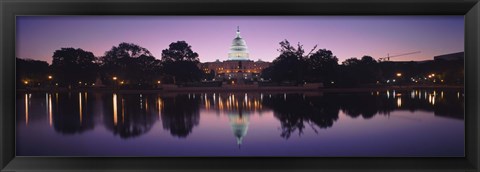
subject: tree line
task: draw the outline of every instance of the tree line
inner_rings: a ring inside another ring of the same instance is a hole
[[[35,86],[42,84],[69,87],[92,86],[100,79],[104,85],[110,86],[121,85],[125,87],[151,88],[161,83],[166,84],[170,83],[179,84],[199,82],[203,79],[212,80],[216,74],[212,71],[207,74],[198,68],[199,54],[193,51],[191,45],[184,41],[177,41],[170,44],[168,48],[163,50],[160,59],[155,58],[149,50],[138,45],[124,42],[106,51],[102,57],[97,57],[91,52],[78,48],[62,48],[53,52],[51,65],[44,61],[28,60],[17,58],[17,84],[25,86]],[[307,52],[299,42],[295,47],[288,40],[280,41],[279,56],[272,61],[272,65],[262,71],[261,76],[264,82],[279,84],[301,85],[307,83],[322,83],[328,87],[340,87],[385,84],[425,83],[464,84],[464,60],[448,61],[438,60],[421,62],[382,62],[375,60],[372,56],[365,55],[360,58],[352,57],[339,64],[338,59],[331,50],[314,48]]]
[[[123,42],[107,51],[100,57],[95,57],[93,53],[79,48],[62,48],[53,52],[51,65],[43,61],[17,58],[17,82],[22,85],[28,85],[35,86],[40,83],[53,84],[66,87],[93,86],[95,82],[99,79],[106,85],[112,85],[121,84],[127,86],[135,86],[140,87],[151,86],[159,83],[160,81],[164,83],[179,83],[199,81],[203,76],[203,72],[196,66],[199,62],[198,54],[192,50],[191,46],[184,41],[178,41],[170,44],[168,48],[162,51],[161,59],[155,58],[149,50],[138,45],[130,43]]]
[[[262,71],[262,77],[275,83],[283,84],[298,85],[308,83],[315,83],[322,82],[325,86],[336,87],[361,86],[369,85],[410,84],[463,84],[464,80],[464,59],[451,61],[441,60],[418,62],[413,61],[405,62],[378,61],[369,55],[365,55],[360,58],[355,57],[349,58],[339,64],[338,59],[331,50],[314,48],[307,53],[300,43],[295,46],[290,44],[289,40],[285,40],[280,43],[279,53],[281,54],[273,61],[271,66]]]

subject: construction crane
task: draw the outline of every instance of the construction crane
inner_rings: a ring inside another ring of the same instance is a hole
[[[411,52],[407,53],[399,54],[391,56],[388,54],[387,53],[387,57],[379,58],[379,61],[390,61],[390,58],[396,57],[409,55],[414,54],[421,53],[421,51],[414,51],[416,52]]]

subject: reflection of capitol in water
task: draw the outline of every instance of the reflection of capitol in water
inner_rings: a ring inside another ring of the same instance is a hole
[[[243,144],[242,143],[243,138],[246,136],[248,130],[249,120],[249,115],[237,114],[228,114],[229,120],[233,133],[237,140],[237,144],[239,145]]]
[[[263,98],[263,93],[213,93],[209,94],[205,93],[206,94],[199,94],[202,101],[202,105],[204,109],[217,111],[218,114],[221,111],[227,113],[231,129],[236,140],[237,145],[240,146],[248,131],[250,116],[251,112],[260,112],[260,113],[264,110],[261,101]],[[194,96],[189,94],[189,98]]]
[[[70,93],[30,93],[20,94],[17,98],[17,112],[22,125],[31,126],[32,121],[45,120],[46,127],[52,127],[57,133],[68,134],[79,134],[92,131],[96,125],[103,124],[108,131],[124,139],[133,138],[148,133],[154,126],[159,125],[173,137],[182,138],[188,137],[195,128],[199,126],[201,116],[206,114],[224,114],[227,119],[223,125],[231,129],[232,135],[238,145],[242,144],[246,139],[250,124],[253,114],[268,114],[265,112],[273,112],[274,118],[280,123],[281,137],[288,139],[292,133],[301,134],[306,128],[319,129],[327,129],[333,126],[337,120],[340,112],[353,118],[369,119],[377,115],[390,115],[390,111],[405,110],[413,111],[420,110],[433,112],[435,116],[463,119],[464,106],[463,102],[464,95],[461,91],[423,90],[397,91],[390,90],[362,94],[340,95],[331,94],[319,95],[308,93],[203,93],[179,94],[171,93],[135,94],[74,92]],[[371,102],[364,105],[358,102]]]

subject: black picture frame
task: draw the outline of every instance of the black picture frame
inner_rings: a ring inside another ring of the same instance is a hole
[[[0,35],[1,41],[0,76],[0,167],[1,171],[25,171],[34,170],[43,171],[66,170],[85,171],[89,170],[102,171],[117,171],[121,170],[142,171],[158,170],[171,171],[256,171],[264,170],[277,171],[345,171],[359,170],[396,171],[479,171],[480,165],[479,108],[479,92],[480,40],[480,4],[478,0],[295,0],[228,0],[179,0],[175,1],[167,0],[106,0],[102,1],[84,0],[0,0],[0,6]],[[466,70],[465,97],[465,116],[466,156],[459,158],[446,157],[432,158],[283,158],[231,158],[201,157],[189,158],[103,157],[15,157],[15,18],[19,15],[465,15],[465,66]]]

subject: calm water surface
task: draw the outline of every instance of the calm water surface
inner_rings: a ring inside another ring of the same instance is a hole
[[[255,92],[174,94],[170,93],[155,93],[141,94],[86,92],[54,93],[39,93],[17,92],[17,156],[464,156],[464,96],[462,91],[422,90],[398,91],[391,90],[380,92],[346,93],[259,93]]]

